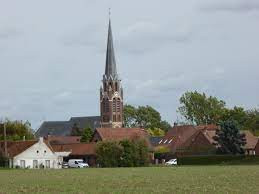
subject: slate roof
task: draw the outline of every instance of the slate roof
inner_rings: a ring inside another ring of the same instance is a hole
[[[68,121],[46,121],[42,123],[42,124],[35,134],[37,138],[38,137],[43,137],[48,135],[57,136],[70,136],[71,134],[72,129],[75,123],[79,129],[82,129],[88,126],[92,128],[93,132],[95,128],[100,127],[100,116],[90,116],[88,117],[70,117],[72,118]]]
[[[113,79],[119,78],[118,77],[116,68],[115,51],[114,53],[113,41],[111,25],[111,21],[109,20],[108,36],[107,43],[106,59],[105,74],[106,79],[112,78]]]

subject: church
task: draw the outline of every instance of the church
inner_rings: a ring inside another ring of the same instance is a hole
[[[93,131],[97,128],[123,128],[123,90],[120,79],[117,72],[116,65],[115,53],[113,43],[112,29],[111,24],[111,20],[109,19],[108,31],[107,46],[106,55],[105,72],[103,76],[102,82],[102,86],[100,88],[100,116],[76,117],[72,117],[67,121],[44,121],[39,128],[36,133],[35,133],[37,137],[42,137],[50,135],[53,136],[70,136],[74,128],[79,128],[77,129],[82,130],[87,127],[90,127]]]

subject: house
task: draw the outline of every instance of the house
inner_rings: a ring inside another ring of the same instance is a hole
[[[7,145],[7,155],[9,159],[9,164],[10,168],[20,167],[21,168],[60,168],[62,167],[63,157],[69,156],[70,152],[65,151],[55,152],[52,148],[49,143],[43,140],[43,138],[39,138],[39,140],[19,141],[8,142]],[[3,142],[1,142],[2,146]]]
[[[56,152],[70,152],[70,155],[65,157],[64,156],[64,161],[68,161],[70,159],[82,159],[87,162],[90,166],[96,166],[96,143],[71,143],[69,144],[58,144],[52,145],[53,150]]]
[[[255,148],[255,155],[259,155],[259,137],[256,145]]]
[[[94,133],[92,140],[92,142],[107,141],[120,141],[125,139],[132,140],[138,139],[142,139],[149,143],[149,135],[147,131],[143,129],[139,128],[97,128]]]
[[[213,138],[216,134],[217,126],[215,125],[202,125],[198,126],[186,125],[181,126],[175,126],[170,130],[167,133],[163,139],[159,142],[158,146],[163,146],[169,148],[170,152],[174,154],[179,156],[188,155],[206,155],[215,154],[217,149],[214,144],[215,142]],[[258,142],[258,138],[253,135],[250,131],[242,131],[246,136],[246,143],[244,147],[246,155],[256,155],[256,146]]]
[[[69,121],[46,121],[42,123],[40,127],[35,134],[37,138],[38,137],[44,137],[49,135],[56,136],[70,136],[72,131],[73,127],[77,127],[81,130],[82,130],[87,127],[89,127],[93,130],[98,127],[100,127],[100,116],[90,116],[86,117],[71,117]]]

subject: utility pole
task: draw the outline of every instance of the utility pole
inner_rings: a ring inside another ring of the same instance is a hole
[[[4,122],[3,126],[4,124],[4,147],[5,153],[5,157],[7,157],[7,146],[6,133],[6,125]]]

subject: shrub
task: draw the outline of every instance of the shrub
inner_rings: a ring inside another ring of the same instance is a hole
[[[132,141],[127,140],[123,140],[119,142],[113,141],[105,142],[101,142],[97,144],[97,163],[99,163],[101,167],[126,167],[143,166],[147,165],[149,160],[148,155],[148,148],[145,141],[140,140]]]

